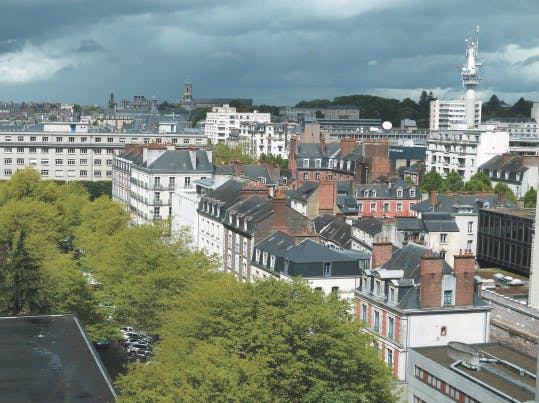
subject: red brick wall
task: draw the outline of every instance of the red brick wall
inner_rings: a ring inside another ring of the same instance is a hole
[[[395,377],[398,377],[399,352],[398,350],[394,350],[393,355],[393,373]]]
[[[387,315],[386,311],[383,311],[381,321],[382,319],[381,334],[385,336],[387,335],[387,325],[386,323],[387,319]]]
[[[454,255],[454,274],[456,278],[456,286],[455,305],[459,306],[464,305],[473,305],[474,283],[475,257],[473,254],[468,252],[461,255]]]
[[[383,175],[387,175],[391,172],[389,154],[389,147],[387,141],[378,141],[374,142],[363,142],[363,150],[364,155],[368,160],[370,167],[369,172],[369,176],[368,180],[371,181],[379,176]]]
[[[384,264],[391,259],[392,253],[392,243],[387,241],[378,241],[373,243],[372,256],[372,269],[376,268]]]
[[[401,342],[400,337],[400,331],[401,321],[399,317],[395,317],[394,327],[395,325],[394,334],[395,335],[394,340],[398,343],[400,343]]]
[[[435,257],[431,255],[432,251],[428,251],[429,255],[423,256],[421,260],[421,274],[420,297],[421,308],[434,307],[441,307],[441,296],[442,272],[443,259],[439,257]]]
[[[368,312],[367,319],[368,327],[371,328],[372,328],[372,320],[373,322],[372,315],[372,305],[370,304],[368,304]]]

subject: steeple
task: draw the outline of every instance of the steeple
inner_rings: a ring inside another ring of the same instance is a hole
[[[182,103],[191,103],[192,101],[192,83],[189,78],[184,82],[184,88],[182,100]]]

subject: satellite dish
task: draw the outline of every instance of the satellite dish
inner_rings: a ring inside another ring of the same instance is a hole
[[[392,123],[389,121],[384,121],[382,124],[383,129],[388,130],[390,130],[392,127]]]

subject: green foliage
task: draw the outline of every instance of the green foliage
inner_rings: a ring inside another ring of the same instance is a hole
[[[299,102],[295,105],[295,107],[300,108],[326,108],[334,103],[327,99],[315,99],[313,100],[303,100]]]
[[[532,101],[528,101],[521,97],[517,102],[511,106],[502,101],[494,94],[491,97],[488,102],[482,104],[482,120],[485,121],[493,118],[506,117],[522,117],[529,118],[533,102]]]
[[[530,188],[526,193],[523,198],[524,202],[524,207],[529,208],[534,208],[536,207],[537,193],[536,189],[534,187],[530,187]]]
[[[444,181],[446,187],[448,191],[453,191],[453,192],[462,190],[464,183],[460,175],[455,171],[451,171],[446,177]]]
[[[261,154],[260,159],[260,161],[267,162],[271,162],[277,164],[282,168],[287,168],[288,166],[288,160],[284,159],[280,156],[275,156],[271,155]]]
[[[211,111],[211,108],[198,108],[200,109],[196,109],[192,115],[190,120],[192,125],[196,125],[196,123],[200,121],[205,120],[208,112]]]
[[[439,191],[443,183],[443,179],[441,175],[433,169],[425,175],[421,184],[421,191],[426,192],[430,194],[433,191]]]
[[[112,195],[112,181],[86,181],[82,180],[77,182],[85,188],[88,191],[91,201],[104,195],[110,198]]]
[[[359,324],[347,312],[348,304],[334,296],[327,297],[299,282],[288,283],[275,280],[260,281],[253,284],[238,283],[233,277],[219,273],[213,273],[210,281],[206,278],[196,282],[177,299],[177,309],[170,311],[162,321],[162,340],[157,347],[151,365],[136,365],[119,380],[120,401],[169,401],[180,395],[184,401],[254,401],[259,402],[344,401],[395,402],[390,389],[390,371],[379,359],[367,336],[359,332]]]
[[[415,183],[413,179],[411,178],[413,177],[408,176],[404,178],[405,182],[411,185],[415,185]]]
[[[251,164],[255,161],[253,157],[246,153],[242,146],[233,147],[221,142],[216,145],[216,150],[213,157],[215,165],[226,164],[232,163],[238,161],[244,164]]]
[[[494,188],[494,192],[497,194],[503,194],[507,200],[514,202],[512,203],[517,203],[517,199],[514,193],[508,185],[500,182]]]
[[[82,111],[82,107],[78,104],[74,104],[74,105],[73,109],[75,113],[81,113]]]
[[[116,105],[114,97],[114,94],[111,92],[108,104],[108,107],[113,110]]]
[[[472,176],[468,182],[467,181],[464,187],[464,191],[469,193],[473,193],[483,191],[492,191],[492,185],[490,179],[488,175],[482,172],[478,172]]]

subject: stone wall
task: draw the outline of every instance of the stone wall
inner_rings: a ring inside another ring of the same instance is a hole
[[[539,311],[519,302],[509,297],[501,295],[491,291],[484,290],[482,296],[484,300],[492,306],[490,322],[490,341],[503,343],[532,355],[537,355],[539,328]]]

